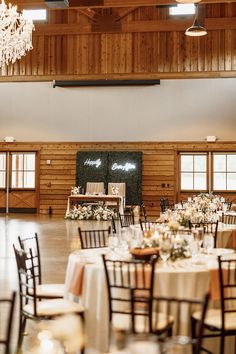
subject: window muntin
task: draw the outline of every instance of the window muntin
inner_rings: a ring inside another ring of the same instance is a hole
[[[181,176],[181,190],[192,190],[205,191],[207,188],[207,154],[180,154]]]
[[[213,190],[218,191],[232,191],[236,190],[236,154],[230,153],[219,153],[215,154],[214,152],[213,157]]]
[[[11,187],[14,188],[24,189],[31,188],[29,189],[35,188],[35,166],[36,154],[34,153],[12,153],[12,170]]]
[[[0,153],[0,188],[5,188],[6,186],[6,153]]]

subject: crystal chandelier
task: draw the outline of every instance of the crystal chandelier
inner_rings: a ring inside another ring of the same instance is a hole
[[[18,59],[25,55],[27,51],[31,50],[33,48],[32,43],[32,32],[34,28],[32,21],[25,19],[21,13],[17,12],[17,6],[13,6],[9,3],[8,7],[3,0],[1,0],[0,9],[0,67],[2,67],[9,64],[10,62],[13,63]]]

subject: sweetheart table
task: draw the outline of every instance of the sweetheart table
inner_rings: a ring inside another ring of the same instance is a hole
[[[69,256],[65,282],[66,288],[65,297],[75,297],[80,295],[80,299],[87,310],[85,316],[87,339],[87,345],[96,349],[102,352],[107,352],[108,348],[108,336],[109,332],[108,317],[108,301],[105,276],[101,255],[109,250],[107,249],[98,249],[94,250],[83,250],[75,252]],[[210,269],[218,269],[217,259],[215,255],[200,255],[197,261],[192,261],[191,259],[179,260],[175,262],[171,262],[167,265],[157,263],[155,271],[154,288],[154,294],[161,296],[173,296],[183,298],[201,299],[209,290],[211,277]],[[180,318],[184,322],[184,315]]]

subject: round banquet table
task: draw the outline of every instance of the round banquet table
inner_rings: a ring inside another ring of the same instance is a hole
[[[101,256],[102,253],[106,253],[107,249],[96,249],[94,250],[83,250],[73,253],[69,256],[65,282],[66,288],[66,297],[74,297],[71,293],[71,285],[74,272],[77,267],[81,266],[81,258],[84,265],[83,272],[82,292],[80,298],[86,309],[85,319],[87,338],[87,346],[98,350],[103,353],[108,351],[109,324],[108,317],[108,301],[104,269]],[[210,269],[217,268],[217,260],[215,255],[211,256],[201,255],[197,262],[189,259],[170,262],[167,266],[157,263],[155,273],[155,279],[154,294],[161,296],[173,296],[181,298],[201,299],[209,290],[210,282]]]

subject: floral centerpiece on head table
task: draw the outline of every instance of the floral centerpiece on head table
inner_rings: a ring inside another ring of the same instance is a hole
[[[75,195],[79,195],[80,194],[81,186],[77,186],[79,187],[71,187],[71,196]]]

